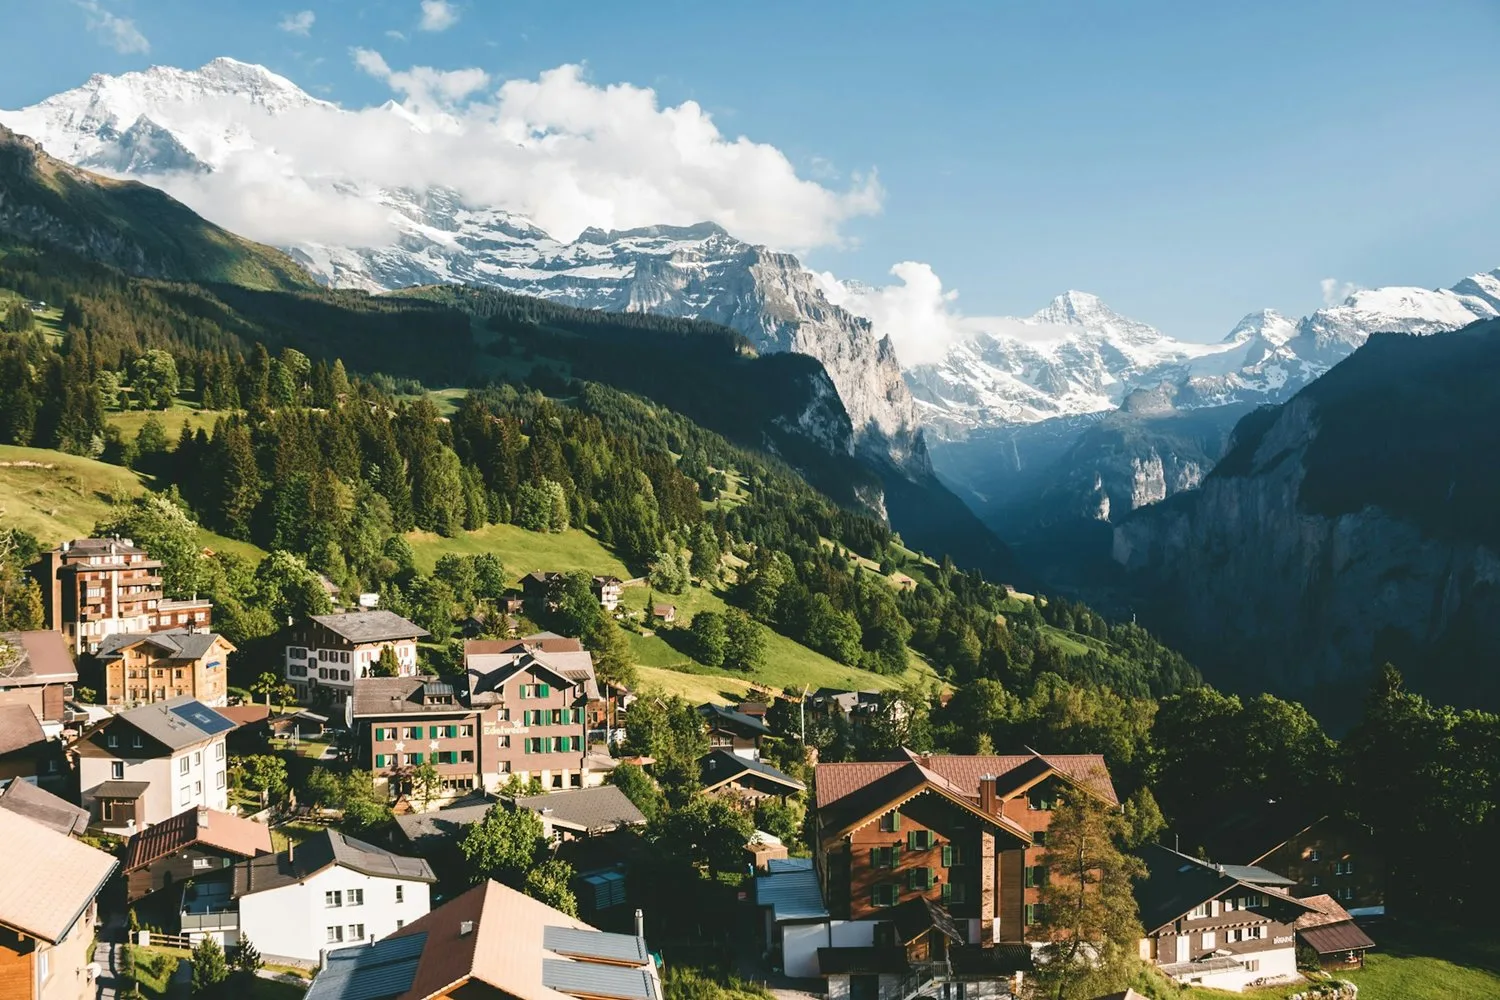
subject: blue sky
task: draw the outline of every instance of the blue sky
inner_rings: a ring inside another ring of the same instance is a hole
[[[1118,2],[858,3],[580,3],[456,0],[447,30],[423,31],[419,0],[296,0],[283,6],[240,0],[0,1],[11,36],[0,71],[0,107],[17,108],[81,83],[93,72],[116,73],[159,63],[193,68],[220,54],[267,65],[311,92],[352,108],[390,98],[388,85],[354,67],[351,48],[376,49],[392,67],[483,68],[496,83],[577,62],[595,84],[627,83],[655,89],[663,106],[696,100],[728,137],[742,135],[781,149],[801,175],[842,191],[855,173],[876,172],[883,194],[880,211],[841,222],[844,245],[817,247],[807,262],[845,277],[881,284],[898,260],[929,263],[968,315],[1030,313],[1066,287],[1094,291],[1117,309],[1186,339],[1217,339],[1245,312],[1268,305],[1299,316],[1323,303],[1319,282],[1438,285],[1500,264],[1495,99],[1500,90],[1500,4],[1487,0],[1214,3]],[[304,9],[314,14],[305,36],[280,29],[279,21]]]

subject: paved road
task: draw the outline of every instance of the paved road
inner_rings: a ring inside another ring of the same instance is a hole
[[[101,941],[95,951],[94,963],[100,968],[95,978],[96,1000],[115,1000],[119,995],[121,987],[120,977],[119,952],[121,945],[111,942]]]

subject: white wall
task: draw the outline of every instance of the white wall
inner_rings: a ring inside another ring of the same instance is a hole
[[[1272,979],[1295,976],[1297,972],[1295,947],[1283,948],[1236,956],[1241,960],[1259,960],[1259,970],[1251,972],[1241,968],[1208,974],[1178,977],[1179,982],[1190,982],[1213,988],[1237,992],[1243,991],[1252,981],[1264,978]]]
[[[142,799],[142,813],[137,822],[140,828],[159,823],[190,808],[204,807],[226,812],[228,803],[227,772],[227,750],[222,758],[219,754],[225,746],[223,739],[192,749],[178,752],[171,758],[123,758],[123,776],[115,780],[112,759],[89,756],[79,757],[79,771],[82,806],[97,816],[95,789],[108,780],[143,781],[150,784]],[[180,761],[185,758],[188,762],[186,775],[181,773]],[[111,752],[130,753],[130,746],[123,746]],[[184,785],[189,789],[185,802],[179,792]]]
[[[240,929],[264,955],[317,961],[321,949],[342,947],[360,942],[351,939],[348,924],[364,924],[364,940],[383,938],[398,929],[397,920],[407,925],[430,911],[430,886],[425,882],[373,877],[334,865],[300,883],[245,895],[239,899]],[[326,929],[330,924],[344,927],[344,941],[328,943]],[[364,889],[364,904],[348,906],[346,890]],[[325,893],[338,890],[345,905],[326,907]],[[395,903],[396,885],[402,886],[404,902]]]
[[[875,921],[850,921],[836,920],[809,924],[783,924],[781,928],[783,969],[788,976],[800,978],[817,978],[821,973],[818,962],[817,949],[825,947],[868,947],[874,944]]]

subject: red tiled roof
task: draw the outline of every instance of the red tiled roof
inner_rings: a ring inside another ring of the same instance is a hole
[[[823,809],[911,763],[915,763],[923,770],[938,777],[956,794],[977,798],[981,778],[988,776],[1003,778],[1020,769],[1030,770],[1038,760],[1065,777],[1093,791],[1111,804],[1118,804],[1118,799],[1101,755],[918,755],[907,752],[901,760],[892,761],[820,764],[816,769],[817,808]]]
[[[189,809],[131,836],[127,849],[125,872],[134,871],[195,844],[200,844],[245,858],[272,853],[269,826],[224,812],[207,811],[207,826],[199,826],[197,809]]]
[[[219,714],[232,721],[238,726],[245,726],[263,721],[271,717],[272,711],[270,706],[252,703],[217,709]]]
[[[1351,920],[1298,930],[1298,937],[1320,955],[1334,954],[1349,951],[1359,951],[1375,947],[1375,942]]]
[[[1311,908],[1309,911],[1299,916],[1294,926],[1299,930],[1341,922],[1352,921],[1353,917],[1331,896],[1325,893],[1300,899],[1302,904]]]

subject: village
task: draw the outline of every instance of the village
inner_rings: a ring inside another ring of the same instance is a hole
[[[0,929],[0,996],[63,1000],[184,990],[211,951],[255,988],[325,1000],[447,995],[471,982],[514,996],[659,1000],[672,953],[718,947],[732,952],[739,975],[778,990],[852,1000],[1021,995],[1043,955],[1054,815],[1065,799],[1116,815],[1123,808],[1102,756],[1017,747],[985,756],[898,752],[883,760],[822,764],[800,738],[810,717],[856,727],[888,710],[882,691],[773,692],[737,705],[672,705],[601,680],[579,638],[518,628],[554,600],[563,575],[534,571],[499,606],[497,628],[464,640],[462,676],[436,676],[419,669],[422,627],[358,594],[345,608],[287,623],[251,699],[232,695],[228,663],[236,648],[214,630],[211,601],[164,599],[159,560],[127,538],[86,538],[58,545],[38,563],[48,629],[0,635]],[[1385,884],[1367,832],[1338,816],[1294,815],[1269,807],[1229,817],[1202,855],[1159,843],[1138,844],[1139,956],[1174,982],[1236,991],[1304,979],[1337,994],[1339,970],[1360,967],[1374,943],[1364,925],[1383,916]],[[689,915],[643,833],[671,821],[698,904]],[[620,613],[621,580],[601,575],[591,585],[603,612]],[[497,862],[518,816],[529,824],[525,856]],[[676,612],[664,603],[649,610],[665,626]]]

